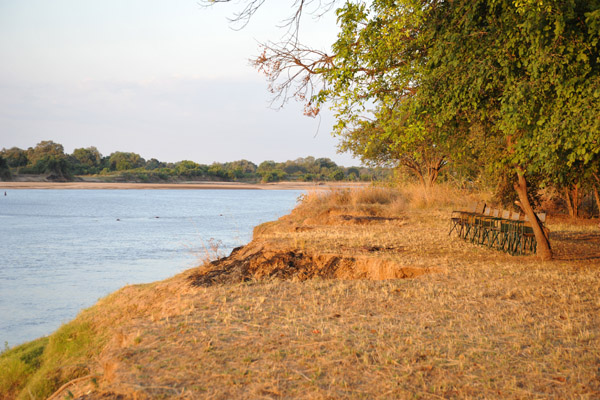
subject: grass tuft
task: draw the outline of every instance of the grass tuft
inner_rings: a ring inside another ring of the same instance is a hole
[[[46,399],[64,383],[89,373],[89,361],[91,357],[98,353],[104,342],[92,325],[85,317],[81,316],[71,322],[64,325],[51,335],[16,347],[3,352],[0,356],[0,399]]]
[[[0,399],[6,399],[15,398],[22,387],[24,387],[28,379],[40,366],[42,362],[42,355],[48,342],[48,338],[41,338],[34,341],[23,344],[12,349],[9,349],[0,354]]]
[[[328,215],[338,215],[342,214],[376,216],[387,216],[405,208],[405,200],[399,191],[391,188],[372,186],[356,189],[335,189],[327,191],[315,191],[301,197],[300,204],[293,210],[292,215],[296,220],[321,217]]]

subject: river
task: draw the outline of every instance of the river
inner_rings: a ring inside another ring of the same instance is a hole
[[[227,255],[233,248],[247,243],[251,238],[253,226],[285,215],[294,207],[301,191],[287,190],[8,190],[6,196],[0,192],[0,342],[13,346],[51,333],[63,323],[73,319],[79,311],[94,304],[98,299],[127,284],[144,283],[164,279],[200,263],[202,259],[215,256],[214,248],[222,255]]]

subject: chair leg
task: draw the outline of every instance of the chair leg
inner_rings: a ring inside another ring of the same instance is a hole
[[[450,230],[448,234],[449,237],[451,234],[455,229],[457,225],[457,222],[453,222],[453,223]]]

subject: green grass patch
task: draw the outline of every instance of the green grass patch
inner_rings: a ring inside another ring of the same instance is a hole
[[[0,399],[7,399],[16,397],[17,393],[25,386],[30,376],[36,372],[40,367],[42,363],[42,355],[48,343],[48,338],[44,337],[4,351],[0,356]]]
[[[67,382],[89,373],[87,364],[91,356],[98,353],[103,343],[102,337],[95,331],[90,323],[79,318],[69,323],[64,325],[49,337],[41,338],[7,350],[0,355],[0,399],[43,399],[48,397],[62,385]]]

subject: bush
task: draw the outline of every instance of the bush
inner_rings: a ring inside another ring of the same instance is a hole
[[[300,179],[305,182],[309,182],[316,181],[316,177],[314,174],[308,173],[303,175],[302,175]]]
[[[7,181],[12,180],[12,176],[7,162],[1,155],[0,157],[0,180],[3,181]]]
[[[285,178],[286,175],[284,171],[280,170],[273,170],[265,172],[264,172],[260,175],[262,175],[262,182],[268,183],[271,182],[277,182]]]
[[[330,175],[330,179],[335,181],[339,181],[343,180],[345,176],[344,171],[343,171],[340,169],[333,171]]]

